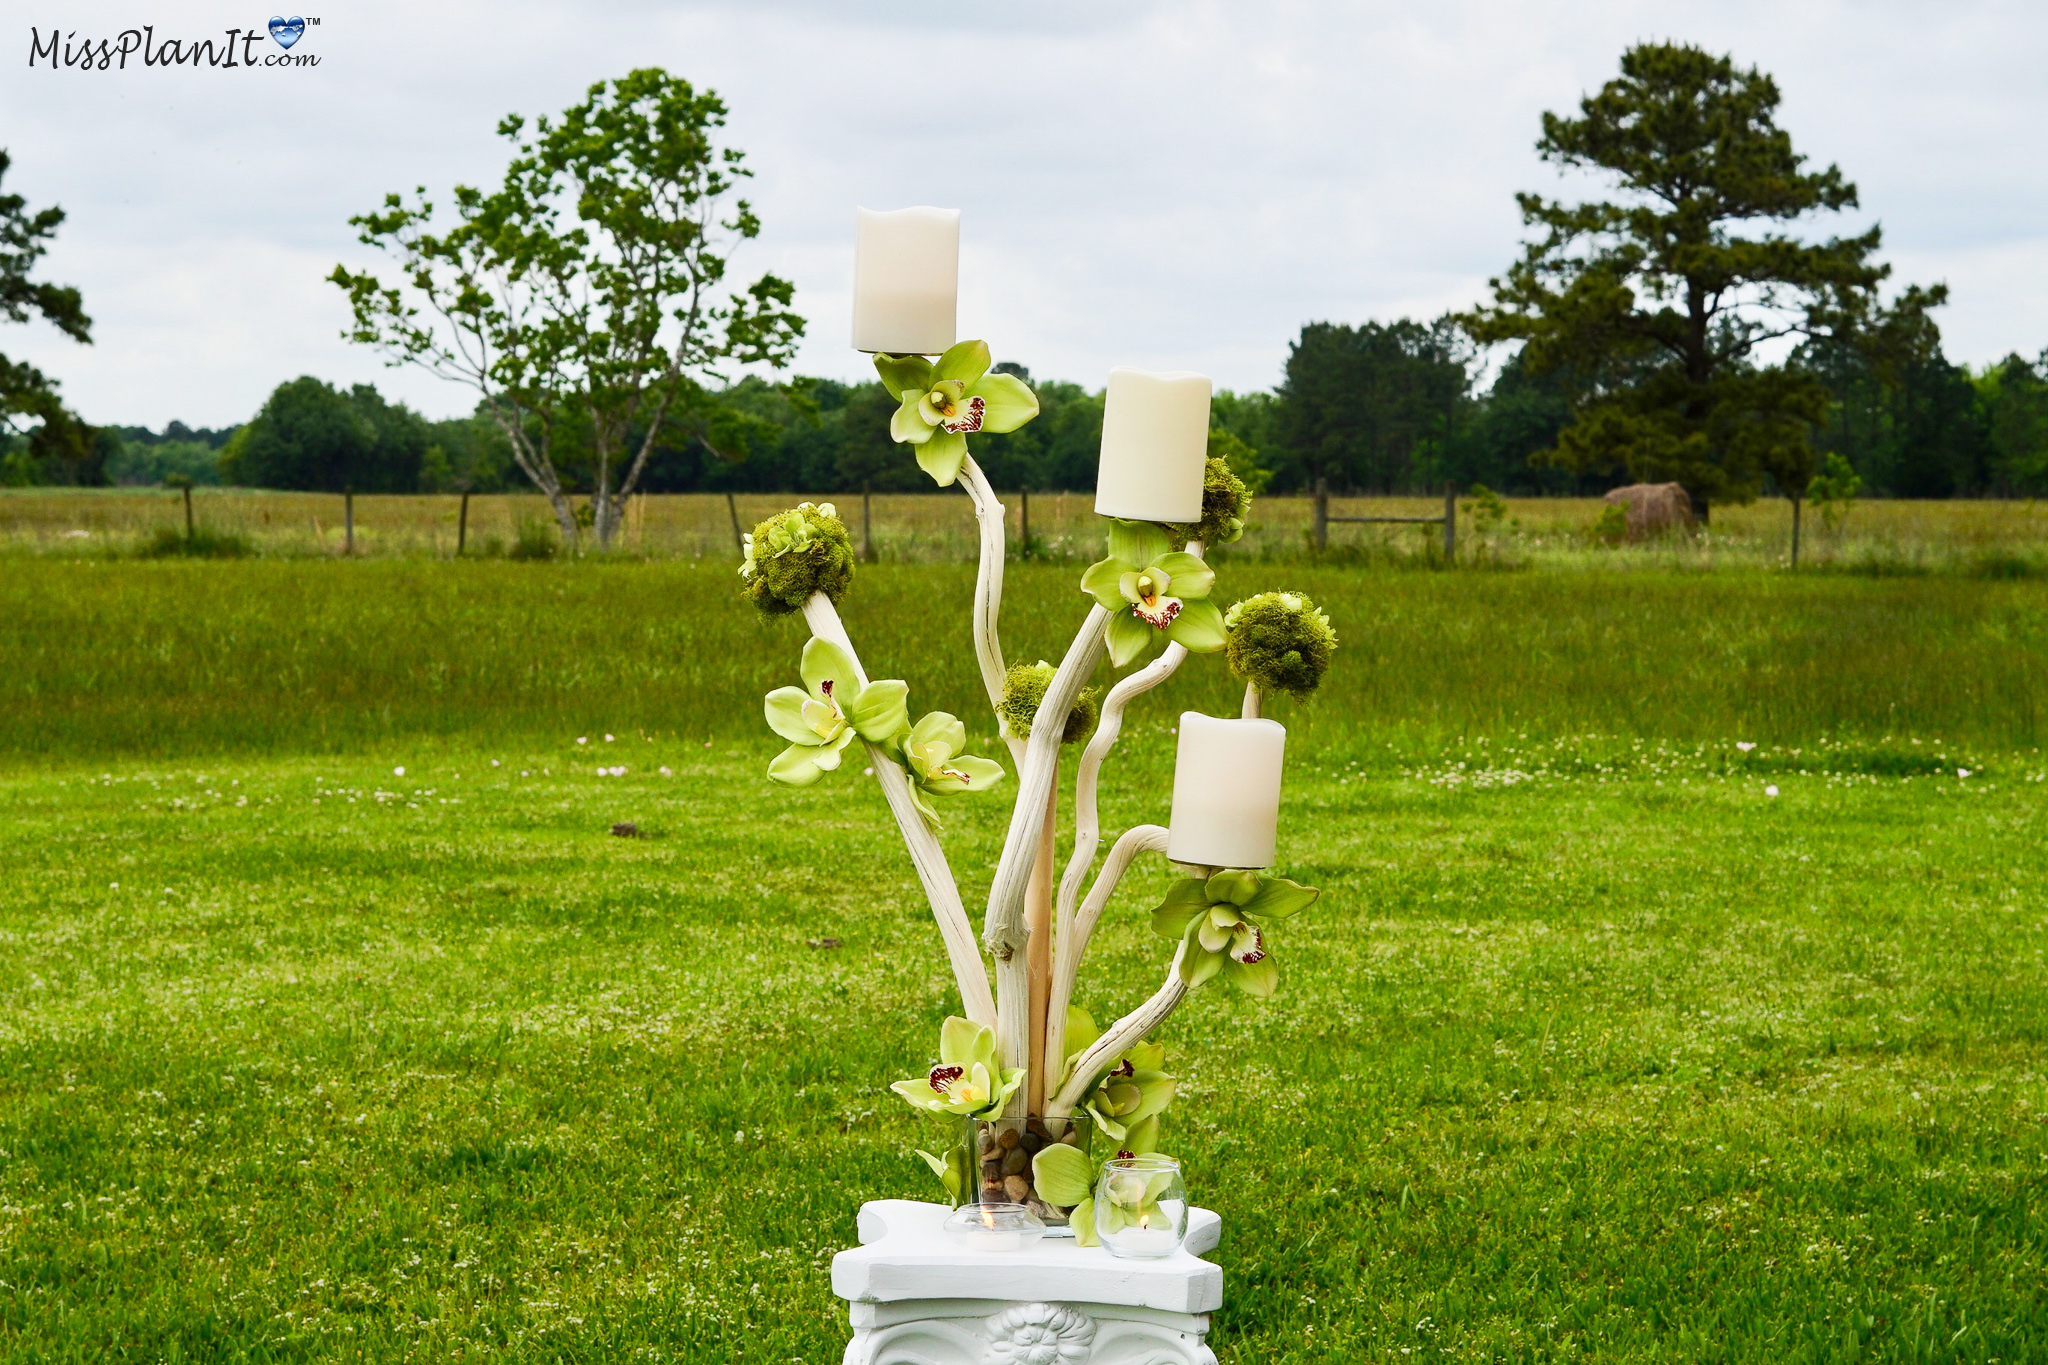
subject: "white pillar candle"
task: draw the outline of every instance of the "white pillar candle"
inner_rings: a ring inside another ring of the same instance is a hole
[[[956,336],[959,226],[959,210],[915,206],[887,213],[858,208],[853,311],[853,347],[859,351],[935,355],[955,344]]]
[[[1274,862],[1286,729],[1271,719],[1223,719],[1186,711],[1180,718],[1167,857],[1177,862],[1232,868],[1265,868]]]
[[[1148,372],[1121,366],[1109,372],[1095,505],[1098,514],[1124,519],[1185,524],[1200,521],[1212,390],[1210,378],[1189,372]]]

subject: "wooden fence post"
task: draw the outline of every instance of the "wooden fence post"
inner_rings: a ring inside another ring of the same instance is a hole
[[[470,492],[469,488],[464,488],[461,493],[458,523],[458,537],[457,556],[461,557],[464,553],[466,542],[466,528],[470,497]]]
[[[1320,476],[1315,481],[1313,493],[1313,537],[1315,546],[1318,551],[1326,549],[1327,543],[1328,511],[1328,501],[1327,480]]]
[[[352,556],[354,551],[354,542],[353,529],[354,525],[353,510],[353,490],[345,490],[345,553]]]
[[[1020,527],[1019,544],[1020,556],[1028,556],[1032,553],[1029,514],[1029,493],[1028,489],[1020,489]]]
[[[1447,481],[1445,485],[1443,519],[1443,549],[1446,565],[1454,565],[1456,561],[1456,492],[1454,482]]]
[[[736,504],[734,494],[728,490],[726,498],[732,530],[735,540],[735,552],[744,556],[744,539],[736,509]]]
[[[863,562],[873,562],[874,556],[871,535],[871,485],[865,482],[862,487],[861,550],[861,558]]]

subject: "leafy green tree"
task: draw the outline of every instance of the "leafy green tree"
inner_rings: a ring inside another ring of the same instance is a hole
[[[119,450],[118,437],[107,440],[63,406],[55,381],[30,364],[0,355],[0,435],[5,437],[5,450],[0,452],[0,482],[104,484],[106,459]],[[29,278],[66,216],[56,205],[31,213],[23,195],[0,193],[0,318],[22,324],[39,317],[80,344],[90,344],[91,320],[84,312],[79,290]],[[11,166],[11,157],[0,149],[0,180]]]
[[[428,424],[404,405],[388,404],[371,385],[356,385],[345,393],[309,375],[278,386],[257,416],[237,432],[220,454],[221,473],[237,485],[311,491],[379,493],[413,492],[420,486],[421,470],[428,442]]]
[[[716,143],[727,112],[718,97],[651,67],[590,88],[586,99],[554,119],[505,118],[497,130],[517,147],[496,191],[455,188],[455,225],[440,233],[423,189],[410,201],[388,195],[383,211],[352,218],[363,243],[391,252],[401,272],[396,286],[338,266],[330,278],[348,293],[355,318],[349,338],[478,389],[521,471],[549,498],[565,539],[575,539],[577,522],[557,437],[577,426],[598,543],[609,544],[624,506],[658,444],[679,428],[704,433],[721,409],[709,386],[723,383],[727,365],[787,365],[802,330],[789,283],[767,274],[740,293],[719,297],[732,247],[759,234],[760,222],[734,189],[748,172],[739,150]]]
[[[1791,362],[1827,383],[1832,405],[1816,437],[1822,451],[1842,454],[1874,490],[1893,497],[1941,498],[1994,486],[1996,459],[1989,439],[1987,406],[1966,370],[1935,353],[1897,366],[1886,367],[1849,348],[1801,346]]]
[[[2043,352],[2038,362],[2031,363],[2016,353],[1989,367],[1973,381],[1986,414],[1986,436],[1992,460],[1992,482],[2003,494],[2048,492],[2048,351]]]
[[[508,443],[494,422],[484,413],[428,423],[427,443],[423,451],[418,485],[421,492],[463,492],[478,493],[503,491],[512,465]]]
[[[173,478],[188,480],[195,486],[218,486],[223,480],[216,449],[199,440],[141,442],[132,439],[123,434],[120,452],[107,462],[107,472],[111,483],[124,486],[151,486],[165,483]]]
[[[1041,406],[1038,417],[1018,430],[981,437],[976,456],[995,487],[1002,489],[1092,491],[1100,450],[1104,395],[1067,381],[1035,380],[1025,365],[1005,361],[992,368],[997,372],[1013,374],[1031,387]]]
[[[1691,46],[1651,42],[1624,52],[1619,77],[1582,101],[1577,119],[1545,113],[1538,151],[1548,162],[1607,175],[1621,192],[1616,200],[1569,204],[1518,194],[1523,220],[1536,234],[1504,278],[1493,280],[1494,300],[1463,318],[1475,339],[1490,343],[1520,340],[1531,372],[1569,377],[1572,419],[1548,457],[1573,470],[1625,468],[1637,480],[1679,481],[1704,514],[1712,499],[1752,499],[1766,473],[1803,488],[1812,471],[1812,426],[1825,417],[1830,394],[1820,379],[1802,369],[1767,362],[1759,352],[1789,337],[1849,348],[1892,368],[1924,354],[1939,340],[1926,311],[1945,300],[1944,287],[1908,288],[1888,307],[1879,295],[1890,268],[1875,261],[1881,230],[1805,244],[1787,230],[1806,215],[1856,208],[1857,191],[1835,166],[1812,172],[1775,120],[1781,94],[1770,76]]]
[[[1307,323],[1291,348],[1272,420],[1278,483],[1287,489],[1311,485],[1318,477],[1362,490],[1392,492],[1427,485],[1452,475],[1449,458],[1469,399],[1471,347],[1450,318],[1426,324],[1410,320],[1354,326],[1326,323]]]

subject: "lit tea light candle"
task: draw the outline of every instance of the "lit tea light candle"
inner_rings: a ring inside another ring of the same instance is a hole
[[[959,228],[959,210],[915,207],[885,212],[858,209],[852,331],[854,349],[867,352],[937,355],[955,343],[956,335]]]
[[[1172,861],[1217,867],[1264,868],[1274,863],[1286,731],[1279,723],[1268,719],[1224,719],[1186,711],[1180,718],[1167,856]]]
[[[1018,1252],[1034,1245],[1046,1234],[1043,1222],[1024,1205],[1011,1203],[969,1204],[957,1209],[944,1220],[943,1229],[949,1240],[964,1250],[992,1253]]]
[[[1098,514],[1122,519],[1186,524],[1200,521],[1212,390],[1210,378],[1189,372],[1153,373],[1120,366],[1108,374],[1095,508]]]
[[[1179,1249],[1182,1239],[1181,1234],[1170,1222],[1157,1226],[1150,1226],[1150,1215],[1141,1215],[1134,1226],[1103,1235],[1102,1238],[1114,1254],[1141,1259],[1155,1259],[1169,1256]]]

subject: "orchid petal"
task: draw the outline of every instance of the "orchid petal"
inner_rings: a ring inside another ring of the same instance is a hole
[[[1069,1006],[1067,1014],[1067,1024],[1065,1036],[1066,1060],[1070,1062],[1081,1054],[1099,1038],[1100,1033],[1090,1013],[1076,1006]]]
[[[968,453],[967,439],[962,433],[936,432],[916,450],[919,466],[941,486],[950,486],[955,480]]]
[[[1203,881],[1196,879],[1182,879],[1170,889],[1163,903],[1152,912],[1152,929],[1163,937],[1178,938],[1185,933],[1190,922],[1207,911],[1208,904]]]
[[[1132,614],[1127,607],[1111,614],[1105,634],[1113,667],[1122,668],[1147,650],[1157,632]]]
[[[941,1064],[966,1067],[993,1059],[994,1051],[993,1033],[985,1026],[959,1016],[948,1016],[942,1024],[939,1053]]]
[[[878,680],[867,685],[843,709],[849,723],[863,738],[878,744],[889,744],[908,728],[907,707],[907,683],[900,680]]]
[[[1267,877],[1256,894],[1243,904],[1246,912],[1271,920],[1285,919],[1309,907],[1320,895],[1319,889],[1307,887],[1286,878]]]
[[[1219,959],[1224,979],[1247,994],[1260,998],[1267,998],[1273,995],[1277,986],[1277,963],[1270,955],[1252,963],[1243,963],[1225,956]]]
[[[898,443],[919,444],[930,441],[937,423],[925,420],[921,410],[924,399],[923,391],[911,391],[904,394],[900,405],[890,420],[890,438]]]
[[[1012,374],[987,374],[968,389],[968,397],[981,397],[985,403],[982,421],[982,430],[993,433],[1013,431],[1035,418],[1041,412],[1037,396],[1023,380]]]
[[[1210,902],[1241,906],[1249,902],[1258,892],[1261,882],[1260,873],[1243,870],[1224,870],[1211,875],[1205,883],[1205,895]]]
[[[972,756],[961,756],[953,759],[947,766],[949,770],[959,773],[964,777],[964,783],[956,789],[972,792],[984,790],[996,783],[1005,775],[1001,765],[989,759]]]
[[[1148,1155],[1158,1150],[1160,1122],[1158,1114],[1130,1125],[1122,1144],[1123,1148],[1138,1156]]]
[[[1078,1147],[1058,1142],[1042,1147],[1032,1160],[1033,1183],[1041,1199],[1061,1207],[1075,1206],[1090,1195],[1094,1176],[1094,1165]]]
[[[964,340],[956,343],[940,356],[933,368],[934,381],[954,380],[970,385],[982,379],[991,364],[991,354],[985,340]]]
[[[1150,522],[1136,522],[1112,519],[1108,531],[1108,552],[1112,558],[1122,561],[1123,567],[1133,570],[1140,570],[1149,566],[1170,551],[1171,543],[1165,531]]]
[[[1110,611],[1121,611],[1129,605],[1121,590],[1120,581],[1127,571],[1115,558],[1109,558],[1091,565],[1081,578],[1081,590],[1095,599],[1098,604]]]
[[[914,808],[918,811],[928,829],[935,833],[943,831],[943,823],[921,788],[914,783],[909,789],[909,795]]]
[[[1165,1061],[1165,1049],[1163,1044],[1152,1042],[1140,1042],[1127,1049],[1124,1055],[1138,1072],[1163,1072]]]
[[[821,750],[815,747],[792,744],[771,761],[767,773],[770,780],[792,787],[804,787],[815,783],[823,773],[819,760]]]
[[[931,1088],[928,1082],[922,1079],[908,1079],[892,1082],[890,1088],[915,1107],[932,1112],[941,1113],[949,1112],[943,1100]]]
[[[1179,612],[1167,628],[1169,638],[1193,653],[1214,652],[1223,648],[1226,639],[1222,611],[1207,597],[1184,601]]]
[[[772,690],[764,700],[764,714],[768,725],[777,735],[794,744],[813,745],[820,743],[820,738],[804,719],[804,706],[812,700],[803,689],[791,686]]]
[[[1092,1103],[1088,1107],[1089,1113],[1093,1116],[1096,1126],[1104,1135],[1113,1140],[1120,1140],[1126,1135],[1126,1128],[1115,1117],[1106,1112],[1105,1108]]]
[[[1197,556],[1181,551],[1173,551],[1159,557],[1152,565],[1168,574],[1173,593],[1184,599],[1198,599],[1207,597],[1214,583],[1215,572]]]
[[[929,388],[932,374],[932,363],[922,355],[897,355],[879,353],[874,356],[874,365],[887,391],[893,396],[901,397],[908,394],[921,394]]]
[[[1068,1212],[1068,1225],[1072,1229],[1077,1245],[1084,1248],[1098,1247],[1100,1243],[1094,1224],[1093,1211],[1093,1196],[1083,1200]]]
[[[861,690],[858,674],[847,652],[836,644],[814,635],[803,648],[799,670],[812,696],[822,699],[828,696],[844,712],[851,706]],[[828,689],[824,686],[828,682],[833,685]]]

